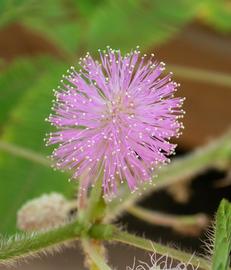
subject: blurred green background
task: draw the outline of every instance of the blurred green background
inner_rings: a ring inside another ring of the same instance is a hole
[[[206,142],[210,139],[220,134],[230,126],[231,109],[230,105],[231,95],[231,86],[230,79],[226,75],[227,82],[222,81],[223,74],[231,74],[231,2],[224,0],[56,0],[39,1],[35,0],[0,0],[0,166],[0,234],[10,234],[16,231],[16,211],[25,201],[46,192],[59,191],[70,197],[74,194],[75,189],[74,184],[67,183],[67,175],[59,172],[55,172],[43,163],[43,157],[47,156],[52,151],[44,146],[43,138],[50,129],[49,125],[43,121],[49,113],[53,96],[52,89],[57,87],[62,74],[72,65],[76,64],[79,58],[88,51],[96,56],[98,47],[102,49],[109,45],[114,48],[120,48],[124,53],[139,45],[142,52],[147,53],[154,53],[160,61],[165,61],[168,69],[175,71],[175,79],[182,84],[179,94],[188,97],[184,108],[187,112],[185,120],[185,133],[177,142],[181,151],[187,151]],[[212,71],[219,77],[209,73],[203,78],[204,71]],[[24,159],[18,155],[25,155]],[[30,159],[31,153],[34,158]]]

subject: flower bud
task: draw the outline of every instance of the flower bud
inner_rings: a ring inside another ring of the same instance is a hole
[[[60,225],[64,223],[68,219],[68,215],[72,209],[73,203],[68,201],[64,196],[58,193],[53,192],[49,194],[44,194],[37,198],[31,200],[27,202],[18,210],[17,217],[17,226],[20,230],[29,232],[36,231],[46,230]]]

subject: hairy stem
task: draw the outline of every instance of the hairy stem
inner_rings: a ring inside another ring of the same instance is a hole
[[[13,236],[8,239],[4,238],[0,238],[0,264],[9,264],[14,261],[21,258],[25,258],[33,256],[40,252],[44,253],[45,252],[53,251],[69,242],[77,239],[80,235],[83,229],[81,224],[77,222],[73,222],[65,225],[61,227],[51,230],[39,233],[34,233],[20,234]]]
[[[138,218],[147,222],[151,224],[164,226],[166,227],[170,227],[179,232],[186,234],[197,234],[208,225],[208,218],[205,214],[183,215],[175,215],[163,213],[156,211],[144,209],[143,207],[136,206],[132,206],[127,209],[127,212]]]
[[[8,238],[0,236],[0,265],[3,264],[7,265],[13,263],[18,259],[23,258],[21,259],[35,256],[40,253],[46,253],[53,252],[60,249],[64,244],[64,246],[69,244],[73,241],[78,239],[82,239],[88,237],[92,239],[101,240],[107,240],[111,238],[113,233],[114,227],[111,225],[98,224],[87,227],[82,223],[78,221],[74,221],[74,222],[66,224],[60,227],[49,230],[44,232],[34,233],[23,233],[12,236]]]
[[[88,221],[93,222],[97,219],[98,207],[101,201],[102,199],[103,201],[102,194],[102,180],[103,176],[102,171],[102,167],[96,180],[95,183],[94,187],[92,188],[88,202],[88,206],[85,210],[85,217]]]
[[[6,265],[14,262],[20,258],[26,258],[38,254],[39,252],[43,252],[55,251],[61,247],[79,238],[83,241],[82,243],[85,251],[94,263],[100,269],[111,269],[105,262],[106,260],[100,253],[98,248],[101,241],[116,241],[128,244],[149,251],[154,251],[162,255],[166,254],[175,259],[186,263],[190,261],[190,263],[196,266],[199,264],[202,269],[210,269],[209,262],[203,259],[181,251],[141,238],[122,231],[113,225],[97,224],[93,225],[89,228],[87,228],[82,224],[75,222],[68,224],[58,228],[41,233],[29,234],[23,234],[7,240],[1,238],[0,253],[0,264],[4,264]],[[92,245],[92,243],[97,243],[97,245]]]
[[[200,268],[201,269],[208,270],[212,269],[211,268],[210,262],[204,259],[188,253],[159,244],[131,234],[121,231],[117,229],[118,230],[114,232],[112,240],[116,241],[133,246],[139,248],[149,251],[159,253],[157,254],[166,255],[166,254],[170,257],[186,264],[190,262],[193,266],[197,267],[199,264]]]
[[[92,187],[90,192],[89,197],[86,197],[86,205],[83,209],[79,209],[81,210],[78,215],[79,220],[81,220],[84,224],[88,225],[96,223],[100,223],[103,218],[105,214],[105,210],[106,206],[104,199],[102,195],[102,183],[103,173],[102,166],[98,173],[94,182],[95,183]]]
[[[102,248],[101,245],[101,244],[94,241],[95,240],[83,239],[82,242],[83,249],[85,253],[86,259],[86,265],[89,269],[90,270],[111,270],[111,269],[107,264],[105,256],[102,253],[103,246]]]

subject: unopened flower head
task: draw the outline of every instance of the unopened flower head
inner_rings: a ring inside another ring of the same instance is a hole
[[[68,219],[69,213],[73,207],[73,204],[60,194],[55,192],[48,194],[43,194],[42,196],[33,199],[27,202],[18,210],[17,217],[17,224],[18,228],[24,231],[30,232],[35,231],[40,231],[50,229],[50,228],[64,224]]]
[[[72,170],[74,179],[84,175],[81,185],[81,189],[86,189],[97,181],[99,173],[103,176],[102,184],[105,195],[116,194],[119,183],[126,182],[131,190],[136,190],[140,183],[151,180],[154,171],[158,167],[169,162],[168,156],[174,153],[176,145],[169,142],[171,137],[178,137],[183,126],[179,119],[183,116],[184,112],[181,108],[184,98],[173,97],[178,85],[171,80],[171,73],[165,76],[162,75],[166,64],[157,62],[151,54],[149,58],[145,55],[141,57],[138,48],[122,57],[120,50],[113,50],[108,47],[106,51],[99,51],[100,61],[94,60],[88,52],[85,58],[81,58],[79,63],[82,68],[77,71],[73,66],[61,82],[62,86],[55,90],[56,101],[53,108],[54,112],[47,120],[59,130],[50,134],[47,144],[59,144],[52,156],[56,162],[56,168]]]

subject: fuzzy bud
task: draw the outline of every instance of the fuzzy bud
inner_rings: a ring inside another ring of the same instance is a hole
[[[68,219],[68,215],[72,209],[73,203],[69,202],[63,195],[54,192],[49,194],[44,194],[37,198],[31,200],[27,202],[18,210],[17,217],[17,226],[20,230],[29,232],[36,231],[46,230],[60,225],[64,223]]]

